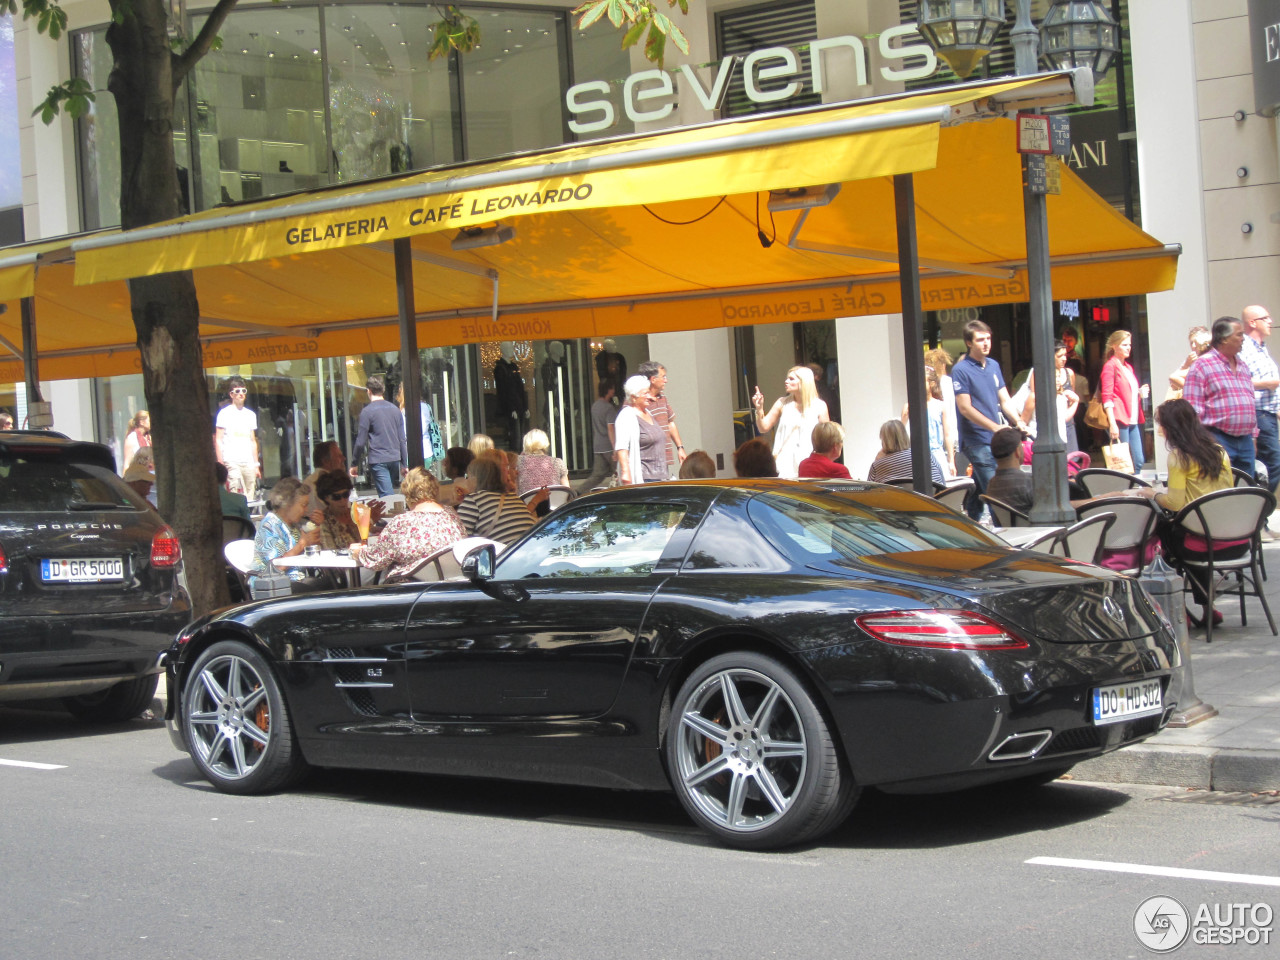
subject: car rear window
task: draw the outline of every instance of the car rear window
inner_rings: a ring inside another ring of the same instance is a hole
[[[853,561],[866,556],[929,550],[972,550],[1009,549],[1006,543],[930,500],[903,493],[885,495],[875,492],[862,498],[844,494],[794,496],[769,493],[753,499],[747,509],[753,523],[770,542],[785,555],[800,563]]]
[[[98,507],[105,509],[137,507],[130,491],[115,474],[99,466],[65,461],[53,451],[24,452],[0,453],[0,511],[7,513],[27,513],[68,511]]]

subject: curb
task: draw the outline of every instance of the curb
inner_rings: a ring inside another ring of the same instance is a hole
[[[1280,790],[1280,751],[1139,744],[1079,763],[1071,771],[1072,778],[1093,781],[1164,785],[1194,789],[1236,792],[1257,792]]]

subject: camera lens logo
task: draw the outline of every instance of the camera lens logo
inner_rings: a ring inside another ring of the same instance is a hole
[[[1133,921],[1135,934],[1142,945],[1156,953],[1168,953],[1180,947],[1187,938],[1190,926],[1189,914],[1179,901],[1167,896],[1155,896],[1144,901],[1136,910]]]

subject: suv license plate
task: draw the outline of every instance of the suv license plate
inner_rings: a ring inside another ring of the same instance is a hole
[[[1136,682],[1095,688],[1092,695],[1094,725],[1102,725],[1161,713],[1163,708],[1161,682],[1158,678]]]
[[[79,583],[113,581],[123,581],[123,561],[118,558],[105,559],[45,559],[41,561],[41,574],[43,582],[49,583],[60,582]]]

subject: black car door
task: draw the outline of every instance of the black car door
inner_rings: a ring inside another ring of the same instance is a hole
[[[481,585],[446,583],[424,589],[408,620],[405,650],[413,715],[419,721],[588,718],[606,712],[618,693],[650,600],[665,577],[662,561],[687,513],[684,503],[591,502],[563,507],[499,562],[494,578]]]

